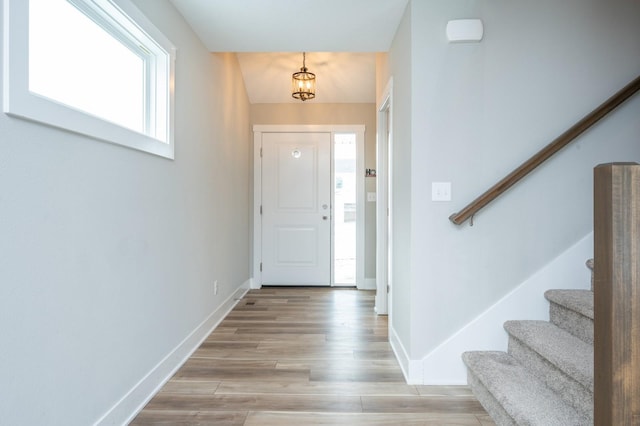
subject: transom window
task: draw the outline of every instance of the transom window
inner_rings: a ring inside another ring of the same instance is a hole
[[[7,113],[107,141],[167,157],[173,158],[172,116],[174,47],[129,0],[8,0],[9,12],[5,17],[5,26],[9,28],[9,41],[4,58],[5,72],[4,109]]]

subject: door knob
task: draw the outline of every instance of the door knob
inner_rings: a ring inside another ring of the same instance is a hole
[[[327,220],[328,218],[328,216],[322,216],[323,221],[324,220]]]

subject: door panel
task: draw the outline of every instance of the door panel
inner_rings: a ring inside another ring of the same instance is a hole
[[[275,228],[276,238],[276,266],[286,267],[287,266],[317,266],[317,245],[319,237],[317,228],[305,227],[280,226]]]
[[[330,198],[330,133],[262,133],[262,234],[262,283],[276,285],[330,285]]]

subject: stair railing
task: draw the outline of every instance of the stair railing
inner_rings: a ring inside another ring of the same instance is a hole
[[[581,134],[633,95],[640,90],[640,76],[615,94],[538,152],[489,189],[482,194],[457,213],[452,214],[449,218],[454,224],[459,225],[470,219],[473,225],[473,217],[476,213],[501,195],[551,157],[573,141]]]
[[[594,169],[594,389],[594,426],[640,426],[640,163],[615,163],[601,165]]]

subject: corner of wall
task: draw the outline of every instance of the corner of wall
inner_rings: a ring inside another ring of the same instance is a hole
[[[508,337],[503,328],[504,322],[508,320],[527,319],[548,320],[548,305],[543,295],[546,290],[552,288],[579,289],[588,289],[590,284],[589,272],[583,263],[593,255],[593,233],[591,232],[561,254],[476,318],[470,322],[428,354],[420,362],[422,375],[418,382],[427,385],[450,385],[467,384],[466,369],[461,359],[461,354],[466,351],[477,350],[496,350],[505,351],[507,347]],[[407,366],[411,362],[406,360]]]

